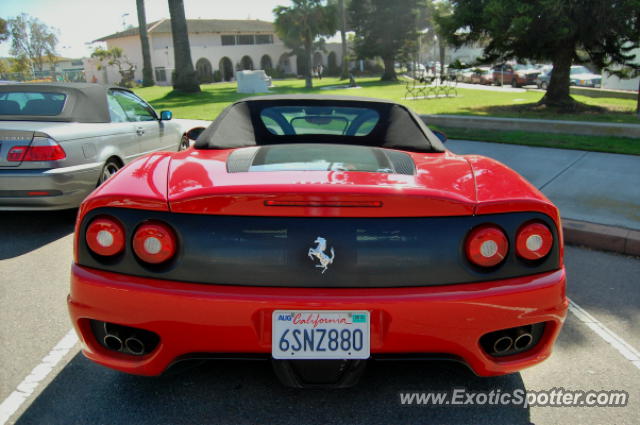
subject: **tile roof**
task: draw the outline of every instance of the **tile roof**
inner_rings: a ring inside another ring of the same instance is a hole
[[[187,25],[189,33],[227,33],[248,32],[257,33],[255,32],[274,33],[274,27],[272,22],[257,20],[227,20],[205,19],[187,19]],[[147,31],[152,34],[155,33],[171,33],[170,19],[163,19],[161,20],[152,22],[147,24]],[[100,38],[94,41],[106,41],[112,39],[138,35],[138,26]]]

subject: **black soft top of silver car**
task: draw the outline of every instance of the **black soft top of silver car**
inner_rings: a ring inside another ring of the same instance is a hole
[[[111,123],[107,100],[107,94],[110,89],[129,90],[118,87],[89,83],[17,83],[0,85],[0,121],[38,121],[61,122],[100,123]],[[35,99],[28,101],[25,105],[21,105],[17,102],[8,98],[11,93],[37,93],[43,95],[43,99]]]

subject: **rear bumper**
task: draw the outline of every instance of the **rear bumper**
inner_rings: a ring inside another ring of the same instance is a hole
[[[88,166],[47,169],[26,170],[4,168],[0,170],[0,211],[25,210],[52,210],[72,208],[76,208],[82,201],[96,186],[99,177],[101,164],[88,164]]]
[[[129,373],[157,376],[176,360],[191,355],[205,353],[269,354],[271,350],[271,312],[277,309],[369,310],[371,314],[371,356],[406,354],[443,354],[463,360],[477,375],[488,376],[512,373],[540,362],[548,357],[566,315],[565,276],[564,269],[537,275],[498,281],[434,287],[403,288],[341,289],[287,288],[207,285],[148,279],[100,271],[74,265],[71,274],[71,287],[68,304],[72,322],[81,339],[84,354],[97,363]],[[160,337],[160,342],[155,350],[146,356],[136,357],[107,350],[97,342],[91,330],[88,318],[155,331]],[[488,332],[541,322],[546,322],[544,334],[538,344],[527,352],[496,359],[485,353],[479,343],[480,337]]]

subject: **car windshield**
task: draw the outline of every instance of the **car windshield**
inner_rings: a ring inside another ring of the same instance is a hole
[[[527,70],[536,70],[537,68],[530,64],[517,64],[514,66],[514,70],[520,71]]]
[[[338,135],[367,136],[379,121],[379,114],[376,110],[362,107],[306,106],[281,106],[267,107],[260,112],[260,118],[269,132],[276,135],[301,135],[305,134],[324,135]]]
[[[62,93],[49,92],[23,91],[8,91],[0,93],[0,115],[15,115],[38,116],[54,116],[59,115],[63,108],[66,99],[66,95]]]
[[[572,66],[570,72],[571,75],[582,74],[587,74],[591,72],[586,68],[587,67],[582,66]]]

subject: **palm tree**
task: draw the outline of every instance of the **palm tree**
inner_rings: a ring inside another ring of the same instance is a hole
[[[142,85],[145,87],[153,86],[154,84],[153,73],[150,52],[149,41],[147,31],[146,15],[145,11],[144,0],[136,0],[137,6],[137,11],[139,27],[139,31],[142,48],[143,66],[143,81]]]
[[[186,18],[185,17],[183,0],[168,0],[169,9],[171,20],[171,24],[174,52],[175,69],[173,79],[173,88],[177,91],[192,93],[201,91],[192,62]]]
[[[346,27],[346,17],[345,0],[339,0],[339,20],[341,39],[342,54],[341,79],[349,79],[349,74],[347,56],[347,50]]]
[[[305,88],[312,88],[312,61],[314,42],[318,37],[323,35],[330,36],[336,33],[337,15],[334,5],[324,5],[322,0],[292,0],[293,4],[289,7],[279,6],[274,9],[276,34],[282,39],[286,46],[292,49],[296,54],[303,53],[306,65]]]

